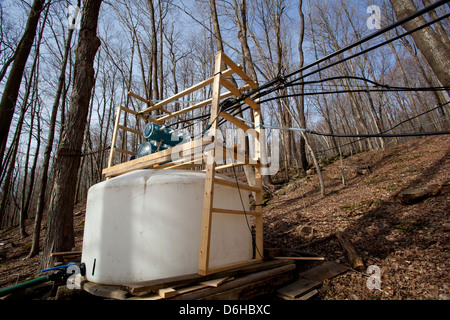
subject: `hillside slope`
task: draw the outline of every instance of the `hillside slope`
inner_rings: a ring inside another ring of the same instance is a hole
[[[398,194],[409,188],[419,188],[448,182],[450,178],[450,136],[425,138],[389,148],[384,151],[371,151],[344,159],[346,186],[341,185],[341,174],[339,161],[325,167],[323,171],[327,195],[321,198],[316,176],[310,176],[292,182],[279,191],[264,210],[265,222],[265,247],[283,247],[316,253],[338,263],[349,265],[346,255],[334,233],[343,231],[351,240],[366,266],[375,265],[381,269],[381,290],[369,290],[366,285],[369,274],[351,271],[326,282],[321,291],[320,299],[450,299],[449,257],[450,223],[449,192],[448,187],[441,190],[440,194],[426,199],[415,204],[405,205],[398,200]],[[348,168],[370,166],[361,175]],[[309,228],[301,230],[305,225],[313,229],[312,235]]]
[[[325,167],[323,172],[326,186],[327,197],[320,196],[317,175],[312,175],[292,181],[277,191],[264,209],[265,247],[291,248],[314,253],[341,264],[349,265],[344,251],[334,235],[338,231],[343,231],[350,239],[363,259],[365,266],[376,265],[381,269],[381,290],[369,290],[366,285],[368,274],[350,271],[325,282],[315,299],[450,299],[449,257],[450,217],[448,188],[442,190],[440,194],[411,205],[401,204],[395,195],[410,187],[423,187],[446,182],[450,180],[450,136],[426,138],[378,151],[368,152],[344,159],[346,185],[342,186],[339,161]],[[31,236],[21,239],[17,228],[0,231],[0,250],[4,253],[0,258],[0,289],[27,280],[39,273],[40,257],[24,260],[31,246]],[[84,223],[85,203],[80,203],[75,207],[74,220],[76,247],[81,248]],[[357,175],[351,168],[357,166],[370,166],[370,170]],[[31,234],[33,227],[33,220],[29,219],[26,230]],[[301,262],[299,267],[310,268],[314,263]],[[313,234],[304,232],[303,225],[312,228]],[[46,230],[44,217],[41,243]]]

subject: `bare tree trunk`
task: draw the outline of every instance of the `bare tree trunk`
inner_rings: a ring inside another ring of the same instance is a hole
[[[17,100],[22,78],[25,67],[36,33],[37,27],[41,12],[44,6],[45,0],[34,0],[33,4],[30,11],[24,33],[17,47],[13,64],[4,88],[0,104],[0,172],[3,172],[2,167],[3,157],[5,150],[9,131],[14,112],[15,107]]]
[[[96,34],[101,0],[85,0],[82,14],[78,45],[75,51],[75,64],[73,89],[65,127],[59,146],[55,164],[55,178],[49,206],[47,234],[44,243],[42,262],[43,267],[51,266],[54,260],[50,253],[60,251],[70,251],[74,244],[73,221],[73,214],[75,191],[85,128],[88,114],[91,92],[94,85],[94,70],[93,66],[96,53],[100,45],[100,41]]]
[[[26,113],[30,105],[28,102],[36,75],[35,74],[38,62],[40,49],[40,45],[46,21],[48,13],[48,9],[45,15],[39,35],[37,40],[35,54],[32,65],[30,73],[30,77],[26,84],[26,89],[23,101],[22,102],[21,111],[16,128],[15,134],[13,142],[11,146],[12,150],[11,161],[5,178],[5,182],[3,186],[2,195],[0,203],[0,222],[3,217],[6,210],[6,199],[9,195],[9,191],[11,180],[11,176],[15,167],[16,163],[16,157],[19,147],[20,138],[24,119]]]
[[[62,62],[62,64],[59,76],[57,89],[53,104],[51,116],[50,118],[49,129],[46,148],[44,152],[44,157],[42,167],[42,171],[40,179],[40,190],[36,210],[32,242],[32,246],[29,253],[28,258],[31,258],[39,253],[39,244],[41,224],[43,213],[45,206],[45,196],[47,187],[49,167],[51,158],[51,153],[53,148],[53,144],[55,132],[56,119],[62,92],[65,82],[65,77],[66,67],[70,50],[71,41],[74,29],[69,29],[68,36],[65,45],[65,50]],[[79,0],[77,5],[81,5]]]
[[[303,1],[299,0],[298,10],[300,18],[300,31],[298,47],[299,55],[299,68],[302,68],[304,64],[304,55],[303,51],[304,29],[305,24],[304,21],[304,16],[302,7],[303,5]],[[298,109],[300,124],[303,128],[306,128],[306,122],[304,106],[304,95],[303,97],[304,90],[304,86],[300,84],[299,89],[299,93],[301,94],[298,100],[299,102]],[[306,175],[306,171],[308,166],[308,163],[306,155],[305,142],[303,135],[300,135],[300,146],[299,144],[300,151],[300,161],[302,173],[304,175]],[[302,75],[302,71],[299,74],[300,78]]]
[[[157,33],[156,26],[155,11],[154,7],[153,0],[149,0],[148,4],[149,4],[151,23],[152,36],[151,53],[152,76],[152,83],[153,87],[152,92],[152,99],[159,100],[158,79],[158,64],[157,53],[158,55],[157,48]],[[160,113],[160,110],[156,110],[157,114]]]
[[[443,86],[450,86],[450,59],[449,40],[440,36],[430,25],[415,32],[411,35],[414,41],[426,60],[427,60],[430,66]],[[418,11],[417,8],[412,0],[390,0],[396,14],[397,19],[400,20]],[[420,16],[404,24],[403,27],[408,31],[426,23],[425,17]]]
[[[40,108],[36,111],[36,106],[39,102],[38,100],[32,111],[32,120],[30,128],[29,141],[29,146],[31,145],[34,117],[37,121],[37,133],[35,154],[30,174],[28,190],[25,193],[26,179],[24,183],[23,198],[21,209],[21,226],[20,224],[21,236],[23,237],[27,236],[25,229],[25,220],[28,216],[29,207],[31,200],[32,193],[33,189],[38,158],[39,158],[39,153],[41,141],[41,120],[39,114]]]
[[[258,83],[257,73],[256,72],[254,63],[247,39],[248,37],[247,33],[248,29],[247,12],[247,4],[246,0],[241,0],[239,4],[237,0],[235,0],[235,16],[236,22],[238,29],[238,38],[240,42],[242,50],[243,62],[245,71],[254,82]],[[244,166],[244,171],[249,180],[254,180],[254,168],[250,166]],[[271,185],[271,180],[270,175],[263,175],[262,178],[263,185]],[[262,163],[268,163],[267,158],[267,154],[262,154],[261,156],[266,158]],[[250,115],[252,123],[254,121],[253,117],[253,113],[251,111]],[[261,121],[263,118],[261,115]]]

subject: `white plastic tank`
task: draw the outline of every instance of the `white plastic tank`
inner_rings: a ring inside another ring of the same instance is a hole
[[[82,261],[86,266],[86,279],[91,282],[114,285],[197,273],[199,260],[205,177],[205,172],[181,170],[157,170],[148,169],[134,171],[102,182],[90,187],[88,194],[82,254]],[[251,259],[253,251],[249,216],[234,214],[213,213],[211,232],[210,267]],[[214,207],[238,210],[242,210],[242,204],[248,212],[248,192],[241,190],[242,202],[237,189],[216,184],[214,191]],[[217,174],[215,178],[231,179]]]

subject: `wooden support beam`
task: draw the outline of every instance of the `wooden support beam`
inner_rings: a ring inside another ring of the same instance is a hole
[[[153,102],[142,97],[138,95],[137,94],[130,91],[129,90],[128,95],[129,95],[141,101],[150,105],[153,105]]]
[[[140,112],[141,113],[148,113],[151,111],[158,109],[163,106],[182,97],[200,89],[204,87],[213,83],[215,78],[215,76],[212,77],[207,79],[193,86],[174,95],[162,101],[157,103],[150,107]],[[222,72],[222,76],[232,75],[231,74],[235,72],[233,71],[235,70],[229,69]]]
[[[112,137],[110,153],[108,163],[108,167],[111,167],[113,164],[114,158],[115,146],[117,138],[117,133],[119,128],[122,106],[119,105],[117,109],[115,123]]]
[[[210,249],[212,212],[214,195],[215,168],[216,164],[215,157],[215,148],[211,148],[207,153],[205,187],[202,218],[201,236],[198,273],[204,275],[209,273],[209,261]],[[216,53],[215,66],[213,81],[210,123],[209,135],[215,140],[215,136],[217,128],[218,122],[217,116],[218,114],[220,99],[220,89],[222,74],[222,52],[220,51]]]
[[[212,100],[212,98],[205,100],[201,102],[185,108],[181,110],[174,112],[170,115],[169,115],[159,118],[160,121],[164,121],[169,119],[177,115],[183,114],[191,111],[204,106],[211,104]],[[231,92],[226,92],[220,96],[220,99],[224,99],[229,97],[233,95]]]
[[[119,124],[119,128],[126,131],[137,134],[143,136],[143,133],[140,131],[130,128],[120,125]]]
[[[241,94],[238,88],[236,87],[227,80],[223,78],[221,80],[221,84],[227,89],[234,94],[234,95],[239,97]],[[246,98],[245,100],[244,98],[244,102],[248,104],[251,108],[255,110],[259,109],[259,105],[254,101],[250,98]]]
[[[144,98],[130,91],[129,90],[128,94],[133,97],[137,99],[150,105],[152,107],[147,108],[146,110],[155,106],[155,104],[151,101],[147,100]],[[157,109],[159,109],[170,116],[173,114],[167,110],[160,107]],[[149,121],[156,123],[157,124],[162,124],[162,122],[160,119],[156,119],[150,118],[153,119]],[[142,116],[141,113],[135,112],[135,114]],[[178,119],[183,120],[182,118],[178,117]],[[189,122],[185,122],[189,124],[191,123]]]
[[[131,156],[135,156],[136,154],[136,153],[126,150],[121,149],[119,148],[115,148],[115,152],[116,151],[120,153],[131,155]]]
[[[236,182],[222,179],[216,179],[218,178],[214,179],[214,182],[221,185],[229,187],[238,188]],[[239,183],[239,189],[250,191],[258,193],[262,193],[262,191],[261,189],[256,187],[252,187],[246,184],[243,184]]]
[[[221,117],[232,123],[238,127],[246,132],[250,133],[252,135],[256,138],[258,138],[258,133],[252,128],[248,126],[242,121],[238,119],[232,115],[226,112],[227,111],[222,111],[220,114]]]
[[[246,165],[245,163],[239,162],[237,163],[231,163],[219,166],[216,166],[215,170],[217,171],[215,172],[219,171],[241,166]]]
[[[117,176],[130,171],[147,168],[157,164],[163,163],[171,160],[173,148],[161,151],[123,163],[110,167],[103,169],[102,173],[107,177]],[[212,137],[205,136],[201,139],[192,141],[187,143],[187,151],[194,152],[199,146],[203,146],[212,142]]]
[[[72,256],[81,255],[82,253],[82,251],[71,251],[67,252],[55,252],[51,253],[52,258],[53,257],[68,256]]]
[[[212,212],[218,213],[233,214],[250,215],[254,215],[254,216],[262,214],[260,212],[250,211],[251,210],[247,211],[237,210],[218,208],[212,208]]]
[[[255,89],[259,87],[254,81],[250,79],[248,75],[243,71],[242,67],[233,62],[224,52],[222,58],[226,65],[227,65],[236,73],[253,89]]]
[[[152,121],[155,119],[149,119],[145,117],[144,116],[139,114],[138,112],[123,106],[120,106],[122,111],[132,114],[141,118],[147,121],[147,120],[150,121],[157,123],[158,122]]]
[[[223,271],[228,270],[235,268],[238,268],[250,265],[255,264],[261,263],[264,260],[260,259],[250,259],[252,260],[248,260],[227,264],[215,267],[210,267],[205,271],[204,275],[218,273]]]
[[[254,193],[255,203],[256,203],[255,210],[256,212],[260,212],[261,214],[255,217],[255,244],[257,255],[263,260],[264,249],[263,232],[263,223],[262,206],[263,202],[262,181],[261,167],[259,166],[254,167],[255,171],[255,187],[261,191]],[[258,132],[258,136],[260,136],[262,119],[261,110],[258,103],[256,108],[253,109],[253,113],[255,126],[255,130]],[[261,157],[261,145],[259,137],[255,142],[255,156],[258,164],[260,163]]]

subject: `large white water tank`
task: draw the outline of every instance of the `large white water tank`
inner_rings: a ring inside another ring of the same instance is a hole
[[[205,179],[205,172],[181,170],[156,170],[148,169],[135,171],[98,183],[90,188],[88,194],[82,254],[82,261],[86,266],[86,280],[104,284],[123,284],[128,282],[143,281],[196,273],[198,269]],[[235,214],[213,213],[211,232],[210,267],[252,259],[252,241],[249,216]],[[216,184],[214,190],[214,207],[238,210],[242,210],[242,205],[248,210],[248,192],[241,190],[242,202],[237,189]],[[216,174],[216,178],[231,179]]]

